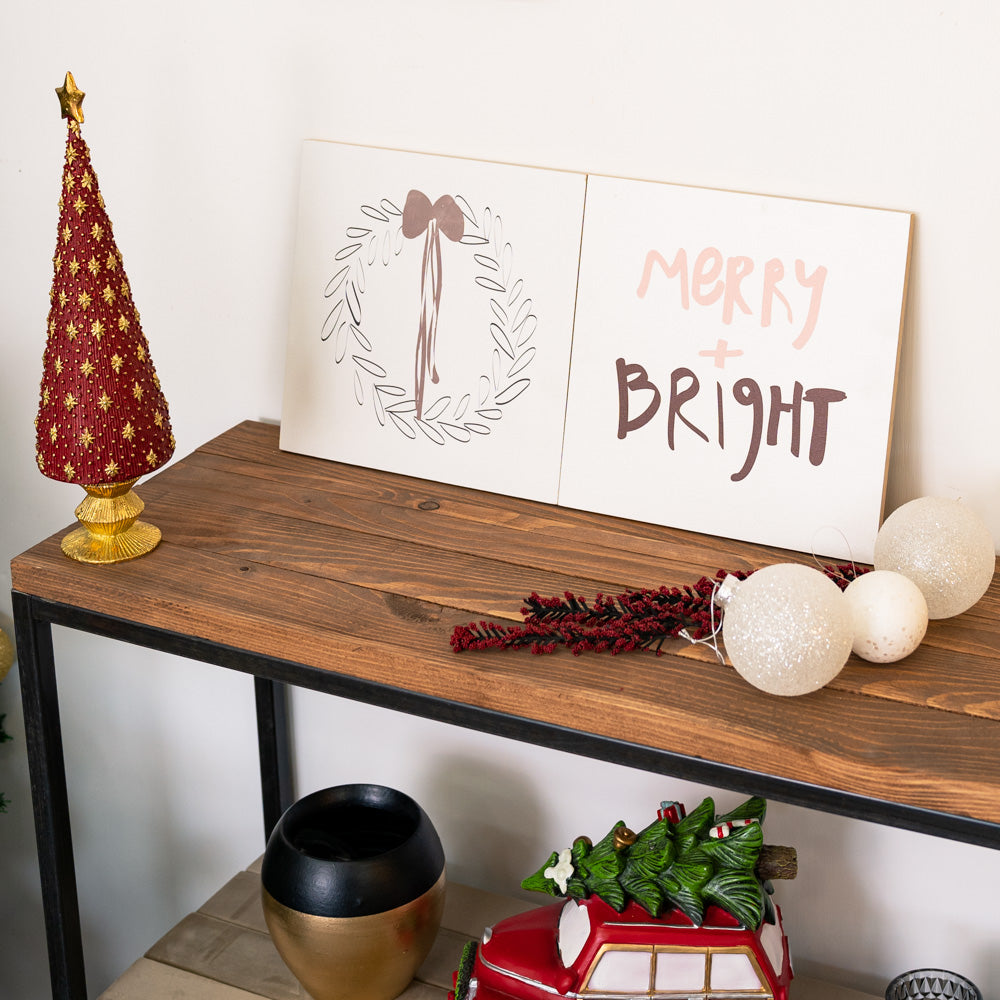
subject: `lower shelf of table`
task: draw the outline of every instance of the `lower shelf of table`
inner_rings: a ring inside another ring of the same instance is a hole
[[[260,903],[259,861],[234,877],[195,913],[185,917],[99,997],[103,1000],[310,1000],[305,992],[283,964],[268,935]],[[445,1000],[464,942],[480,935],[484,927],[530,906],[524,902],[451,882],[441,929],[431,953],[399,1000]],[[792,985],[794,1000],[877,1000],[873,996],[799,977]]]

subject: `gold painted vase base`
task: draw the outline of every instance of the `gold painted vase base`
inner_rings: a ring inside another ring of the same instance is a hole
[[[65,555],[79,561],[97,564],[111,564],[136,558],[153,550],[161,540],[161,531],[153,525],[137,520],[144,508],[143,502],[131,489],[137,480],[133,479],[119,483],[85,485],[87,495],[74,512],[82,525],[62,539],[61,547]]]
[[[443,914],[446,886],[446,876],[443,870],[435,884],[415,900],[381,913],[352,917],[322,917],[290,909],[277,901],[263,888],[262,901],[265,919],[272,941],[283,961],[313,1000],[392,1000],[405,990],[429,952],[437,934]]]
[[[86,527],[76,528],[62,539],[61,548],[65,555],[78,561],[97,564],[107,564],[130,560],[145,555],[157,546],[162,537],[160,529],[144,521],[136,521],[127,531],[117,534],[96,534]]]

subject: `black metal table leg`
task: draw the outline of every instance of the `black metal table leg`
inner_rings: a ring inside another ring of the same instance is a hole
[[[292,802],[294,797],[291,761],[290,731],[288,718],[287,687],[284,683],[261,677],[254,676],[265,838],[269,837],[279,818]]]
[[[86,985],[80,921],[51,631],[51,624],[33,617],[31,598],[16,592],[12,594],[27,750],[49,958],[53,1000],[86,1000]]]

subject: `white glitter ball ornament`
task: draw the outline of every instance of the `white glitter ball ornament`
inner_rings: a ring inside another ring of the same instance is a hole
[[[903,504],[887,518],[877,535],[874,550],[875,570],[891,570],[906,576],[917,585],[925,597],[930,619],[948,618],[966,611],[981,598],[989,586],[995,569],[995,545],[989,529],[977,514],[960,501],[945,498],[925,497]]]
[[[842,592],[828,577],[818,570],[798,564],[777,564],[758,570],[742,582],[727,576],[716,599],[724,606],[722,633],[727,654],[738,673],[752,685],[771,694],[786,696],[802,695],[820,689],[838,674],[851,653],[853,634],[851,616]]]
[[[907,656],[917,648],[925,635],[928,623],[928,612],[926,600],[917,585],[902,574],[886,570],[874,570],[858,577],[849,584],[844,594],[853,622],[853,653],[874,664],[895,662]]]

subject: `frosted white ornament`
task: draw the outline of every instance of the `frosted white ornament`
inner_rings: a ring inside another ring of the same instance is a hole
[[[844,596],[852,617],[853,629],[853,653],[872,663],[886,663],[895,662],[907,656],[917,648],[925,635],[928,623],[927,603],[918,586],[902,574],[886,570],[875,570],[857,577],[847,587]]]
[[[945,498],[925,497],[905,503],[887,518],[877,535],[874,548],[874,565],[876,570],[891,570],[902,574],[914,582],[925,596],[930,619],[948,618],[968,610],[981,598],[989,586],[995,569],[995,545],[989,529],[978,515],[962,502]]]
[[[724,607],[722,633],[726,651],[735,669],[749,683],[768,693],[785,696],[802,695],[822,688],[839,673],[851,652],[853,633],[851,617],[842,592],[831,580],[818,570],[798,564],[777,564],[758,570],[742,582],[728,576],[717,598]]]

